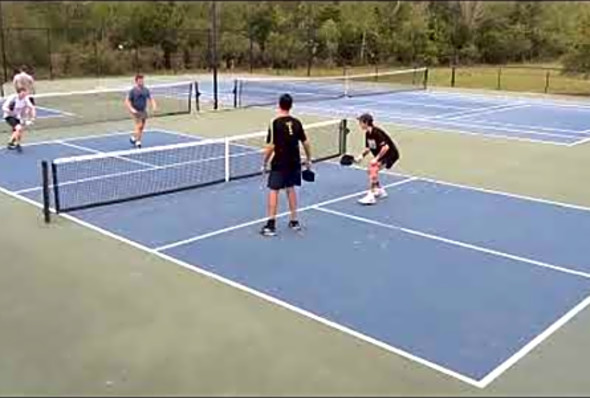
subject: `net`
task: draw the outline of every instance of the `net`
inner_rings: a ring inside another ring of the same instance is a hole
[[[292,95],[295,103],[299,102],[314,101],[339,98],[386,94],[398,92],[426,89],[427,85],[428,68],[416,68],[412,69],[344,76],[309,78],[283,78],[239,79],[234,82],[234,107],[261,106],[275,104],[280,94],[287,93]]]
[[[41,129],[123,120],[131,117],[124,103],[125,98],[131,88],[123,89],[113,89],[55,93],[42,93],[33,95],[37,112],[37,117],[32,129]],[[147,86],[157,104],[157,111],[152,114],[148,105],[148,117],[155,117],[191,113],[192,99],[196,97],[196,83],[192,82],[176,83]],[[3,123],[3,129],[7,131],[11,128]],[[0,101],[4,103],[4,97]]]
[[[52,163],[52,184],[54,207],[57,212],[63,212],[110,204],[180,191],[262,174],[262,155],[268,132],[259,132],[252,134],[146,148],[102,153],[55,159]],[[312,124],[304,126],[313,148],[313,162],[322,161],[340,156],[345,150],[346,120],[336,120]],[[44,207],[51,205],[46,202]]]

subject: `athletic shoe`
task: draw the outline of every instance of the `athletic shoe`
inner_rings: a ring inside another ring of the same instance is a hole
[[[376,192],[375,193],[375,197],[381,199],[386,198],[388,195],[384,188],[378,188]]]
[[[131,144],[131,145],[135,145],[136,144],[136,140],[135,137],[131,136],[129,139],[129,140]]]
[[[268,224],[267,224],[261,229],[260,233],[264,236],[275,236],[276,234],[276,227],[272,226],[271,226]]]
[[[372,205],[376,203],[376,199],[374,194],[372,192],[368,192],[364,197],[358,200],[359,203],[365,205]]]
[[[295,231],[299,231],[301,230],[301,226],[299,222],[299,221],[294,220],[296,221],[289,221],[289,225],[288,223],[289,228]]]
[[[22,153],[22,147],[20,143],[18,143],[17,142],[16,147],[17,152]]]
[[[138,148],[138,149],[142,147],[141,141],[135,141],[135,147]]]

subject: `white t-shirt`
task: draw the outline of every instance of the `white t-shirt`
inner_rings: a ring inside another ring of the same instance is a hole
[[[24,113],[27,108],[33,108],[33,105],[27,95],[24,99],[20,99],[17,94],[13,94],[8,96],[2,106],[2,109],[4,113],[4,118],[9,116],[13,116],[20,120],[22,120],[24,116]]]
[[[19,72],[21,73],[16,74],[13,79],[13,83],[15,87],[15,89],[22,87],[26,88],[28,90],[29,94],[33,94],[34,92],[34,81],[33,77],[25,72]]]

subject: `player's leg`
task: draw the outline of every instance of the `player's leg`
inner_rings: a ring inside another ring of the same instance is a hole
[[[284,180],[282,172],[272,170],[269,175],[268,184],[269,189],[267,207],[267,223],[262,227],[261,234],[265,236],[272,236],[276,235],[276,219],[278,204],[279,191],[284,188]]]
[[[138,112],[138,113],[134,115],[134,131],[131,139],[131,143],[137,147],[141,147],[141,143],[143,132],[145,125],[145,119],[142,112]]]
[[[382,163],[380,162],[377,166],[375,171],[373,172],[375,173],[374,180],[374,187],[373,192],[376,198],[378,198],[382,199],[388,196],[387,193],[381,184],[379,177],[379,173],[385,168],[388,168],[392,166],[388,167],[389,163]]]
[[[299,223],[297,215],[297,196],[296,187],[301,185],[301,169],[297,169],[290,172],[287,178],[286,191],[288,202],[290,214],[289,228],[297,231],[301,229],[300,223]]]
[[[10,116],[4,119],[10,127],[11,125],[12,132],[7,145],[8,149],[17,149],[20,144],[21,131],[22,127],[19,120],[12,116]]]
[[[138,133],[136,142],[136,146],[141,147],[141,143],[146,123],[147,117],[147,116],[146,112],[141,111],[139,115],[140,117],[140,123],[138,129]]]
[[[369,189],[367,193],[363,198],[359,199],[359,203],[363,204],[368,205],[376,203],[376,195],[379,191],[380,185],[378,176],[381,165],[376,163],[371,162],[368,167]]]

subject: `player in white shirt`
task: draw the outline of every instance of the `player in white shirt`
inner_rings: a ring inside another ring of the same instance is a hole
[[[21,141],[24,130],[24,125],[30,125],[36,116],[36,110],[35,105],[31,102],[26,89],[21,87],[17,90],[17,94],[13,94],[6,98],[2,106],[6,123],[12,127],[12,133],[8,145],[8,149],[11,150],[15,149],[19,151],[21,150]]]

